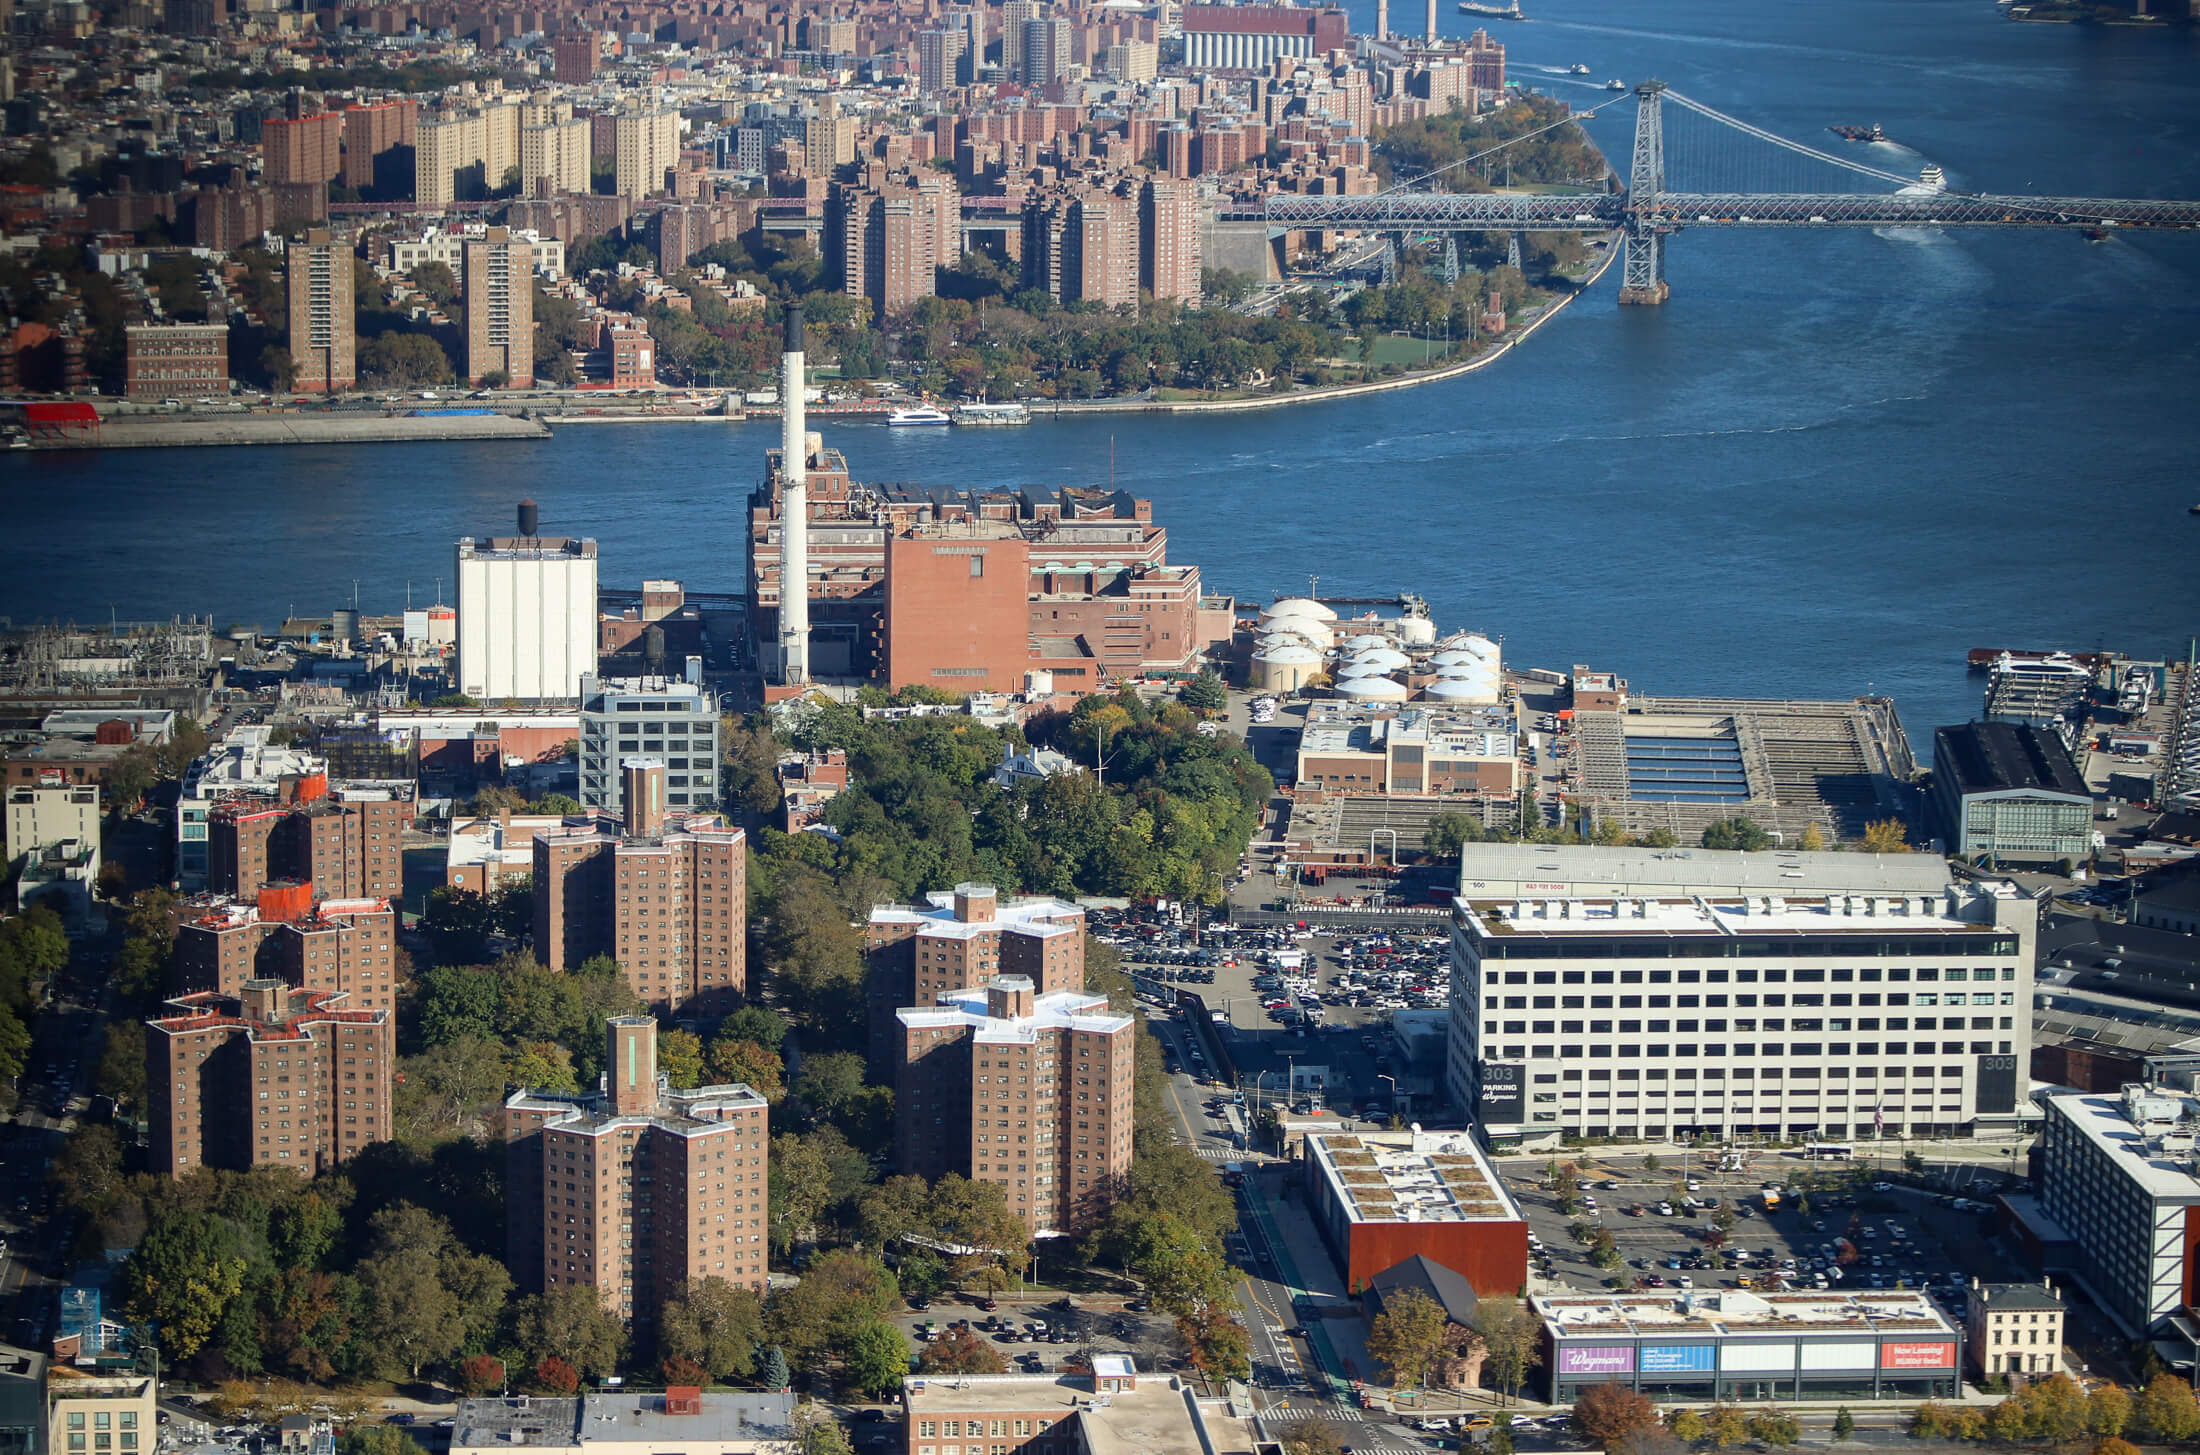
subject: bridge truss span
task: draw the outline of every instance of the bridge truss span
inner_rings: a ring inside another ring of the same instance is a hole
[[[1488,232],[1520,233],[1618,230],[1624,234],[1626,265],[1621,302],[1652,305],[1665,301],[1664,246],[1670,236],[1693,227],[2029,227],[2167,229],[2200,229],[2200,200],[2042,197],[1957,191],[1941,186],[1937,168],[1914,180],[1795,142],[1710,108],[1652,81],[1635,88],[1638,113],[1626,191],[1567,195],[1508,192],[1458,193],[1424,190],[1429,176],[1371,196],[1281,195],[1222,211],[1224,219],[1259,220],[1276,227],[1388,233],[1399,247],[1410,237]],[[1829,165],[1894,190],[1875,192],[1828,191],[1794,184],[1788,175],[1761,190],[1676,190],[1668,179],[1669,156],[1663,110],[1666,101],[1725,130],[1714,134],[1788,158]]]

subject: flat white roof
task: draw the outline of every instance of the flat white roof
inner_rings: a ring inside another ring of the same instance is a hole
[[[1924,1292],[1907,1290],[1765,1294],[1725,1289],[1711,1291],[1566,1296],[1530,1295],[1529,1303],[1554,1338],[1580,1340],[1632,1336],[1806,1334],[1887,1332],[1953,1338],[1957,1331]]]
[[[1521,1211],[1479,1148],[1471,1131],[1427,1132],[1417,1128],[1405,1133],[1307,1133],[1305,1148],[1324,1174],[1329,1190],[1353,1222],[1382,1223],[1490,1222],[1522,1221]]]
[[[2063,1118],[2113,1159],[2113,1165],[2151,1196],[2200,1203],[2200,1172],[2196,1172],[2194,1145],[2189,1129],[2180,1135],[2175,1122],[2136,1123],[2127,1116],[2123,1100],[2117,1096],[2073,1094],[2039,1096],[2038,1104]],[[2174,1114],[2200,1115],[2200,1099],[2174,1090],[2151,1088],[2147,1098],[2172,1109]]]
[[[1471,899],[1545,894],[1560,897],[1611,895],[1841,893],[1918,894],[1943,891],[1953,879],[1943,859],[1931,854],[1883,855],[1775,850],[1754,852],[1692,848],[1649,848],[1497,843],[1478,843],[1462,846],[1460,896]]]
[[[900,1008],[896,1013],[903,1025],[913,1028],[960,1026],[972,1027],[975,1041],[991,1044],[1029,1044],[1044,1030],[1068,1030],[1104,1034],[1118,1033],[1132,1024],[1132,1017],[1109,1010],[1106,996],[1061,990],[1035,997],[1031,1016],[998,1019],[989,1015],[987,988],[981,987],[943,994],[937,1006]]]

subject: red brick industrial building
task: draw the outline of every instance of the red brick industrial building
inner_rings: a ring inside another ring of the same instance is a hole
[[[633,1016],[608,1022],[608,1068],[601,1091],[573,1094],[523,1090],[506,1099],[508,1267],[520,1288],[532,1293],[584,1286],[595,1290],[607,1309],[646,1328],[664,1301],[694,1279],[716,1277],[762,1294],[766,1290],[769,1126],[765,1100],[740,1083],[674,1091],[657,1073],[655,1020]]]
[[[1052,672],[1054,691],[1105,691],[1114,678],[1190,668],[1208,641],[1226,637],[1230,612],[1225,604],[1204,609],[1199,569],[1167,563],[1167,530],[1154,521],[1151,503],[1119,491],[1070,487],[976,492],[854,482],[842,453],[825,447],[812,435],[806,464],[811,670],[816,679],[853,678],[899,686],[920,683],[962,693],[987,688],[1022,690],[1029,673]],[[780,451],[768,452],[766,483],[751,495],[749,552],[752,651],[778,640],[783,526]],[[889,588],[889,553],[902,573],[898,591]],[[1019,591],[1023,609],[1009,610]],[[972,568],[982,545],[984,565]]]
[[[310,1177],[389,1137],[395,1064],[393,1012],[346,1008],[347,996],[255,978],[231,994],[207,991],[170,1001],[173,1013],[147,1023],[147,1074],[152,1170],[173,1178],[205,1165],[240,1171],[255,1166],[287,1167]]]

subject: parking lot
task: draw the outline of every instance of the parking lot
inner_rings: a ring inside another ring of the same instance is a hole
[[[1808,1162],[1778,1153],[1761,1153],[1745,1167],[1706,1171],[1699,1160],[1685,1173],[1677,1158],[1648,1171],[1640,1154],[1618,1159],[1579,1155],[1579,1202],[1571,1215],[1562,1212],[1542,1162],[1513,1161],[1507,1168],[1508,1181],[1530,1220],[1538,1279],[1543,1285],[1585,1291],[1602,1287],[1812,1289],[1842,1293],[1901,1288],[1932,1290],[1952,1317],[1961,1318],[1963,1285],[1985,1230],[1976,1209],[1986,1206],[1881,1179],[1862,1166]],[[1615,1269],[1600,1268],[1592,1257],[1598,1228],[1607,1231],[1622,1264]]]
[[[1449,971],[1445,938],[1439,926],[1418,924],[1391,934],[1331,934],[1294,925],[1201,927],[1096,915],[1095,932],[1114,943],[1151,1001],[1171,1003],[1177,990],[1197,991],[1210,1011],[1225,1017],[1232,1057],[1249,1081],[1271,1071],[1278,1090],[1287,1074],[1304,1090],[1295,1103],[1369,1115],[1394,1111],[1394,1080],[1407,1075],[1389,1023],[1396,1011],[1448,1011]],[[1309,1086],[1309,1076],[1322,1078],[1319,1090]]]

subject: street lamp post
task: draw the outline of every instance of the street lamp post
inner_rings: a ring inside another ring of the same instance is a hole
[[[1392,1087],[1392,1115],[1394,1120],[1403,1120],[1403,1114],[1401,1109],[1402,1093],[1394,1076],[1383,1074],[1378,1074],[1377,1079],[1390,1083]]]

